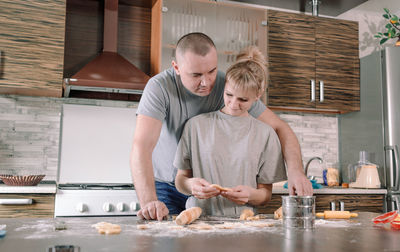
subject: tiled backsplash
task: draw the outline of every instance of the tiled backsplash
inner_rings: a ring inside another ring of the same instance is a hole
[[[56,180],[57,174],[59,143],[60,123],[61,107],[63,103],[119,107],[133,107],[135,103],[129,102],[87,99],[32,97],[4,95],[0,95],[0,173],[6,172],[23,173],[35,173],[40,172],[46,174],[45,180]],[[304,165],[312,156],[318,156],[328,163],[338,163],[338,125],[336,116],[330,116],[315,114],[291,113],[279,113],[280,117],[290,125],[298,137],[302,150]],[[309,171],[310,175],[320,175],[324,166],[314,161],[310,166]]]
[[[295,133],[299,141],[301,148],[304,167],[312,157],[318,156],[324,161],[321,165],[317,160],[312,162],[309,166],[308,175],[322,176],[322,172],[325,167],[330,166],[337,167],[339,161],[338,152],[338,120],[336,115],[309,114],[303,113],[277,113],[282,119],[288,123]],[[322,178],[318,179],[322,181]]]
[[[45,180],[56,180],[57,176],[59,144],[61,107],[63,103],[92,105],[118,107],[134,107],[134,102],[85,99],[36,97],[0,95],[0,173],[9,172],[16,174],[24,174],[41,173],[46,174]]]

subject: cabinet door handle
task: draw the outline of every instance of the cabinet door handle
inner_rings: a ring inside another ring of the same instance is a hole
[[[315,80],[312,79],[310,82],[311,86],[311,98],[310,102],[315,102]]]
[[[4,52],[0,50],[0,79],[2,78],[4,74],[5,62],[5,57]]]
[[[0,199],[0,205],[31,205],[33,204],[33,200],[31,199]]]
[[[323,81],[319,81],[320,87],[320,102],[322,103],[324,100],[324,83]]]

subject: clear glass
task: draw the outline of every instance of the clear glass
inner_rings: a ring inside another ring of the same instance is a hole
[[[334,186],[339,186],[340,184],[340,173],[339,168],[337,163],[327,163],[326,168],[324,173],[326,173],[326,184],[331,187]]]

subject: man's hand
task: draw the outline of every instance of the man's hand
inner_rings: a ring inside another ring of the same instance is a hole
[[[255,189],[248,186],[240,185],[233,188],[232,187],[232,191],[221,192],[221,195],[226,198],[237,204],[242,205],[243,205],[249,202],[252,191],[255,190]]]
[[[204,179],[200,178],[191,178],[191,194],[195,197],[199,199],[206,199],[214,197],[220,194],[220,190],[210,186],[211,184]]]
[[[169,211],[165,204],[163,202],[159,201],[153,201],[149,202],[143,207],[138,211],[137,216],[142,219],[153,220],[157,219],[159,221],[163,220],[164,217],[168,215]]]
[[[307,196],[311,196],[313,195],[313,191],[312,184],[302,172],[294,170],[290,170],[292,171],[288,173],[288,183],[289,195]]]

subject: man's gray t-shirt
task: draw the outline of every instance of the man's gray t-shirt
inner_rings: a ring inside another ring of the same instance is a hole
[[[244,185],[257,188],[257,184],[270,184],[287,179],[286,172],[282,156],[281,147],[278,136],[272,128],[264,123],[250,116],[241,117],[228,115],[218,111],[200,115],[189,120],[186,124],[179,143],[173,165],[179,169],[192,169],[193,177],[203,178],[213,184],[218,184],[224,187],[234,187],[240,185]],[[221,196],[208,199],[199,199],[192,197],[187,201],[186,207],[200,206],[206,215],[218,215],[233,216],[240,215],[241,211],[250,206],[240,206]]]
[[[159,139],[153,152],[152,158],[155,180],[165,182],[174,182],[177,169],[173,167],[173,161],[175,156],[177,145],[181,136],[184,125],[188,119],[200,114],[220,110],[223,106],[223,94],[225,83],[225,76],[223,72],[218,72],[215,84],[211,92],[208,96],[198,96],[193,94],[184,87],[179,76],[175,72],[172,67],[151,78],[147,84],[142,95],[138,108],[137,114],[145,115],[156,119],[162,121],[162,127]],[[249,112],[253,117],[257,118],[267,108],[259,101],[254,103]]]

